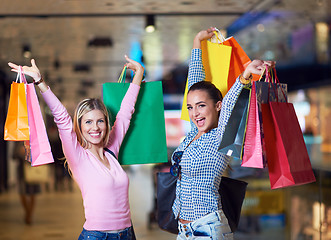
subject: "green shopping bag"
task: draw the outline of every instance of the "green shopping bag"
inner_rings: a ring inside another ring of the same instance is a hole
[[[138,164],[159,163],[168,161],[167,152],[165,127],[164,110],[162,85],[162,81],[156,81],[152,82],[144,82],[142,83],[135,107],[135,111],[132,117],[129,129],[120,148],[118,159],[121,165]],[[110,124],[112,125],[120,108],[121,103],[129,87],[130,83],[125,83],[124,79],[126,75],[126,68],[124,68],[120,77],[117,83],[111,82],[103,84],[103,101],[111,115]]]

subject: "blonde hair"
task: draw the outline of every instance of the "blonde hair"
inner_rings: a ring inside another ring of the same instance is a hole
[[[89,143],[88,142],[84,137],[81,130],[81,122],[83,115],[93,110],[100,110],[104,115],[106,123],[106,132],[105,136],[103,140],[103,145],[104,147],[108,144],[110,131],[109,115],[106,107],[102,101],[98,99],[94,98],[90,98],[92,99],[86,99],[82,101],[77,105],[74,116],[73,124],[73,128],[77,136],[77,139],[81,146],[85,149],[89,147]]]

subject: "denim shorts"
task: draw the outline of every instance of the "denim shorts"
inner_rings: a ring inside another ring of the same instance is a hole
[[[90,231],[83,229],[78,239],[79,240],[133,240],[132,227],[132,226],[125,229],[115,233],[104,232],[100,231]]]
[[[202,240],[206,239],[219,240],[233,240],[233,233],[232,233],[227,219],[222,210],[221,210],[211,213],[192,222],[185,224],[178,222],[179,233],[176,240]]]

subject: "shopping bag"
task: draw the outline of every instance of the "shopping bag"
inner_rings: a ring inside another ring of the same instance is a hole
[[[173,213],[172,208],[174,201],[176,197],[176,187],[178,176],[174,176],[169,172],[158,172],[157,175],[157,215],[156,213],[158,225],[161,229],[169,232],[174,234],[178,234],[178,220]]]
[[[19,71],[16,78],[16,81],[11,84],[10,96],[7,115],[4,128],[4,140],[16,141],[20,141],[29,140],[29,132],[28,117],[26,97],[26,92],[24,83],[25,77],[21,70]]]
[[[32,184],[45,183],[49,182],[51,179],[51,174],[50,169],[48,165],[34,166],[34,167],[28,164],[29,163],[24,163],[24,180],[28,183]]]
[[[178,176],[174,176],[169,172],[157,172],[157,218],[158,224],[161,229],[169,232],[174,234],[178,234],[178,221],[175,217],[172,210],[172,206],[176,196],[176,187]],[[241,212],[242,205],[245,197],[246,189],[248,184],[246,182],[236,179],[229,178],[223,176],[221,180],[220,185],[218,191],[221,197],[222,210],[227,218],[232,232],[236,231],[239,223]]]
[[[263,131],[264,129],[266,151],[268,162],[269,180],[270,178],[271,189],[283,188],[284,187],[300,185],[316,181],[311,165],[308,153],[304,141],[302,132],[292,103],[276,101],[262,104]]]
[[[250,58],[248,56],[233,36],[230,37],[226,39],[224,39],[223,44],[227,46],[231,46],[232,47],[232,51],[229,70],[227,85],[227,90],[229,90],[235,82],[235,81],[241,73],[243,73],[246,68],[251,62]],[[256,74],[253,74],[253,79],[251,80],[255,81],[257,80],[261,77],[260,76]]]
[[[225,96],[227,92],[232,86],[235,82],[238,77],[245,69],[251,62],[250,58],[248,56],[240,45],[233,36],[225,39],[220,32],[216,30],[215,37],[212,41],[212,43],[231,47],[232,49],[230,59],[229,69],[228,74],[227,81],[224,81],[224,79],[218,79],[223,81],[219,84],[215,84],[221,91],[223,96]],[[207,59],[208,55],[203,51],[206,49],[206,45],[204,43],[202,46],[202,59],[206,74],[206,79],[210,79],[210,75],[211,75],[209,63],[217,62],[217,58],[215,62],[215,60],[208,58]],[[186,84],[186,87],[183,102],[181,119],[189,121],[188,113],[186,109],[186,97],[188,89]],[[253,81],[257,81],[260,77],[259,75],[253,74]],[[218,58],[219,60],[222,56]],[[214,80],[211,81],[214,83]]]
[[[275,101],[285,102],[287,99],[287,84],[273,83],[273,79],[271,74],[269,74],[269,71],[266,71],[266,77],[265,82],[261,81],[256,81],[252,82],[252,87],[250,100],[248,114],[245,139],[243,156],[243,160],[241,166],[244,167],[263,168],[267,166],[267,160],[265,150],[264,136],[263,127],[262,115],[261,110],[261,104],[270,102]],[[272,88],[277,90],[273,91],[268,90]]]
[[[135,107],[135,111],[132,117],[128,131],[121,146],[118,157],[119,161],[122,165],[135,164],[157,163],[168,162],[165,128],[164,109],[162,87],[161,81],[155,81],[153,82],[145,82],[141,83],[140,93],[139,93]],[[111,83],[111,82],[103,84],[103,100],[111,116],[113,116],[110,123],[113,124],[118,111],[119,111],[121,103],[129,87],[130,83],[124,83],[124,80],[126,68],[124,68],[120,77],[119,82]]]
[[[255,82],[253,82],[252,85],[250,97],[249,102],[249,108],[246,127],[244,147],[242,161],[241,166],[244,167],[261,168],[265,167],[266,163],[263,158],[262,151],[261,132],[260,127],[260,123],[258,114],[259,114],[258,110],[256,97]]]
[[[250,90],[246,88],[243,88],[232,111],[231,115],[227,124],[225,128],[222,140],[219,147],[219,151],[225,154],[234,158],[240,159],[242,158],[242,154],[244,139],[246,125],[248,105]]]
[[[232,51],[229,70],[227,86],[227,90],[231,90],[230,89],[235,82],[235,81],[238,77],[246,68],[251,62],[250,58],[248,56],[240,45],[233,36],[231,36],[225,39],[219,30],[217,28],[216,32],[218,33],[216,36],[217,39],[219,44],[223,44],[227,46],[231,46],[232,47]],[[253,74],[253,79],[251,80],[255,81],[259,79],[261,75]]]
[[[213,42],[206,40],[201,42],[202,56],[202,62],[204,67],[205,73],[205,81],[209,81],[213,83],[221,92],[224,97],[228,90],[228,85],[227,81],[229,72],[232,48],[233,47],[222,44],[217,43],[219,42]],[[183,102],[182,107],[181,115],[181,119],[189,121],[189,117],[187,107],[187,101],[188,83],[186,83]]]
[[[27,100],[28,112],[28,117],[30,132],[30,139],[31,161],[31,166],[37,166],[54,162],[49,141],[46,130],[41,111],[34,85],[35,84],[31,83],[26,85]]]

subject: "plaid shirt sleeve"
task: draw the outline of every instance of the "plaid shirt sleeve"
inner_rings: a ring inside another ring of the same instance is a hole
[[[193,48],[195,49],[192,49],[190,62],[189,66],[188,79],[188,89],[195,83],[206,80],[205,79],[205,71],[202,62],[202,53],[201,49]],[[192,133],[196,133],[199,131],[198,130],[194,123],[190,120],[191,129]]]
[[[202,62],[202,53],[201,49],[197,49],[196,48],[192,49],[190,62],[189,66],[188,79],[188,89],[195,83],[206,80],[205,79],[205,71]]]
[[[218,123],[218,134],[220,138],[220,142],[222,138],[225,130],[225,126],[226,126],[231,115],[232,111],[241,92],[244,86],[239,80],[239,76],[237,79],[222,101],[222,104],[221,111]]]

